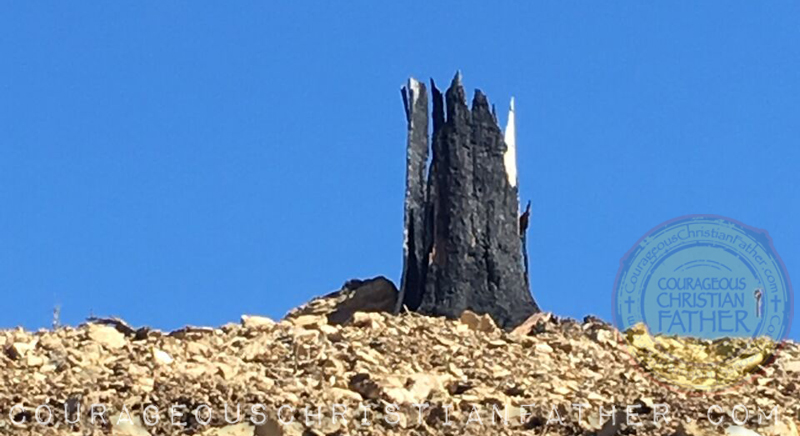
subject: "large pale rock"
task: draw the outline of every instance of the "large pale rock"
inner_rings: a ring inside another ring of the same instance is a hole
[[[124,347],[127,342],[124,335],[114,328],[109,326],[97,324],[88,324],[87,328],[88,330],[88,338],[110,349],[116,349]]]

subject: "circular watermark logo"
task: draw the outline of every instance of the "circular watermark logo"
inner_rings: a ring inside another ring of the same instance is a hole
[[[793,311],[791,283],[782,261],[774,249],[768,233],[728,218],[714,215],[691,215],[668,221],[652,229],[622,258],[614,287],[613,317],[629,352],[644,370],[661,382],[679,388],[695,391],[707,391],[728,388],[752,376],[757,369],[770,361],[783,340],[788,335]]]

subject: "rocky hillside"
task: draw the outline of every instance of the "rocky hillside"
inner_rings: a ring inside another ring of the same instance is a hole
[[[172,332],[133,328],[118,320],[103,320],[52,331],[7,330],[0,333],[0,433],[19,435],[145,435],[170,434],[231,435],[507,435],[516,434],[549,435],[796,435],[799,413],[800,351],[795,343],[787,343],[774,363],[759,369],[760,376],[729,392],[689,395],[660,385],[639,369],[620,342],[621,336],[608,324],[590,317],[581,322],[539,313],[512,333],[497,328],[491,319],[466,312],[460,320],[424,317],[410,312],[395,316],[375,311],[393,302],[382,302],[380,287],[367,296],[345,290],[314,301],[277,322],[258,316],[243,316],[240,322],[216,328],[190,327]],[[737,426],[729,414],[737,408],[740,421],[748,408],[750,421]],[[664,411],[667,404],[669,422],[654,422],[654,413]],[[759,423],[759,409],[768,414],[777,406],[777,413]],[[358,312],[359,304],[372,312]],[[236,424],[238,405],[242,415]]]

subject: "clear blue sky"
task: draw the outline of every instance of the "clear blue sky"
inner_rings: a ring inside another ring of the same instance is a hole
[[[401,268],[405,122],[399,89],[409,75],[446,82],[461,68],[468,92],[480,87],[500,109],[513,94],[517,102],[520,181],[523,200],[533,200],[530,242],[534,295],[544,309],[576,318],[591,313],[610,320],[612,287],[621,256],[650,228],[669,219],[691,213],[717,213],[769,231],[795,283],[800,282],[800,182],[800,5],[796,2],[708,1],[598,3],[563,1],[544,2],[423,2],[390,6],[375,1],[331,2],[3,2],[0,12],[0,327],[50,325],[52,307],[61,304],[63,322],[75,324],[90,314],[122,316],[133,324],[170,329],[187,324],[216,325],[235,320],[244,312],[278,317],[311,297],[338,288],[346,279],[382,274],[398,281]]]

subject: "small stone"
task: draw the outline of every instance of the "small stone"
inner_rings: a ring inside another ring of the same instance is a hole
[[[297,421],[292,421],[291,423],[284,425],[274,419],[268,419],[266,423],[255,428],[254,436],[301,436],[306,434],[305,429],[301,423]],[[316,433],[310,432],[307,434],[314,434]]]
[[[327,323],[326,317],[321,315],[301,315],[291,321],[296,327],[307,328],[313,328]]]
[[[588,401],[603,402],[601,403],[609,402],[608,398],[605,397],[598,394],[594,392],[590,392],[587,396]]]
[[[708,436],[715,435],[715,433],[708,432],[702,429],[695,423],[682,423],[678,425],[678,429],[674,436]]]
[[[762,436],[762,435],[752,430],[739,426],[728,426],[725,431],[725,435],[736,436]]]
[[[335,325],[324,324],[319,326],[319,331],[324,334],[328,336],[335,336],[339,335],[340,331],[339,332],[339,327]]]
[[[148,393],[153,391],[155,385],[155,381],[153,378],[146,377],[139,379],[139,380],[138,384],[140,389],[144,392]]]
[[[540,312],[532,315],[526,319],[523,323],[516,327],[511,332],[512,335],[523,336],[539,333],[542,331],[546,330],[546,325],[551,321],[553,317],[552,313],[546,312]]]
[[[334,398],[338,399],[342,398],[343,399],[348,399],[353,401],[359,403],[363,401],[363,397],[357,392],[347,389],[333,387],[331,390]]]
[[[351,321],[354,326],[365,328],[372,328],[380,325],[384,318],[380,313],[374,312],[355,312],[352,317],[352,321]]]
[[[386,395],[393,401],[399,404],[423,403],[433,391],[443,392],[447,391],[446,387],[448,382],[452,380],[452,377],[448,375],[424,374],[415,374],[408,377],[405,382],[396,378],[387,380],[390,387],[384,388]]]
[[[463,371],[456,365],[454,363],[450,363],[448,366],[448,370],[450,374],[458,378],[463,378],[465,375]]]
[[[570,394],[571,390],[564,386],[556,386],[558,387],[554,387],[553,392],[557,393],[557,394],[565,396]]]
[[[6,349],[6,353],[9,358],[13,360],[18,360],[24,356],[35,347],[35,344],[18,342],[10,344]]]
[[[169,365],[173,363],[174,359],[166,352],[157,348],[153,348],[152,352],[154,360],[158,365]]]
[[[378,354],[370,349],[366,348],[367,349],[360,349],[355,351],[355,356],[362,361],[367,362],[373,365],[377,366],[381,364],[380,357]]]
[[[32,367],[38,367],[44,364],[44,360],[42,357],[34,355],[29,354],[26,358],[26,362],[27,366]]]
[[[256,329],[267,329],[271,328],[276,325],[276,322],[271,319],[267,317],[259,316],[246,315],[242,315],[241,319],[241,323],[245,328]]]
[[[601,329],[600,329],[595,332],[593,338],[596,340],[601,343],[612,343],[613,341],[613,335],[610,331]]]
[[[784,363],[784,367],[787,372],[800,373],[800,360],[791,360],[793,361],[788,361]]]
[[[351,377],[348,386],[350,389],[360,394],[364,399],[377,400],[380,396],[381,389],[375,381],[371,379],[370,375],[365,373],[360,373]]]
[[[215,365],[218,371],[226,380],[230,380],[234,378],[238,372],[230,365],[223,363],[216,363]]]
[[[796,426],[793,421],[789,420],[782,420],[764,429],[765,436],[798,436],[798,431]]]
[[[111,436],[150,436],[150,434],[142,423],[140,418],[129,411],[128,415],[117,414],[111,416],[109,422],[112,425]],[[130,422],[128,419],[130,416]]]
[[[465,309],[460,318],[460,322],[468,326],[471,330],[483,332],[490,332],[498,330],[497,326],[489,315],[478,315],[471,311]]]
[[[190,355],[195,356],[199,356],[206,357],[210,354],[208,346],[202,343],[198,342],[189,342],[187,345],[187,351]]]
[[[495,340],[489,341],[487,345],[492,349],[505,347],[509,344],[506,341],[498,339],[499,340]]]
[[[253,436],[255,433],[255,428],[249,423],[240,423],[233,425],[228,425],[224,427],[213,428],[209,428],[201,433],[202,436]]]

